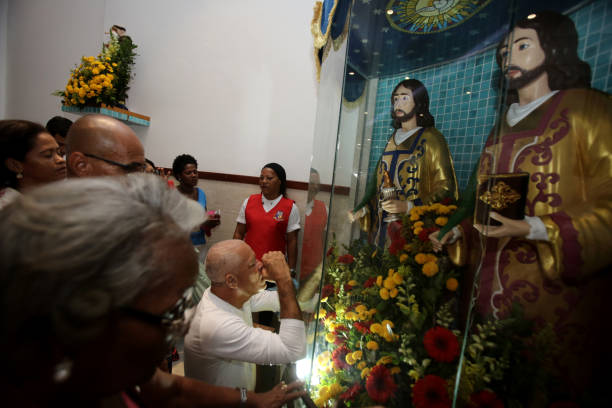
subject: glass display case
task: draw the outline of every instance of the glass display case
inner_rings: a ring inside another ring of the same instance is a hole
[[[309,357],[298,363],[298,375],[305,380],[316,406],[599,406],[605,405],[605,381],[610,355],[605,343],[610,330],[597,313],[608,309],[604,301],[612,250],[612,102],[607,92],[612,91],[612,6],[609,1],[445,0],[325,0],[314,12],[315,56],[321,74],[298,296],[302,302],[320,300],[314,314],[308,314]]]

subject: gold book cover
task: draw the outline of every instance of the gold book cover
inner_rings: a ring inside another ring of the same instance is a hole
[[[526,197],[528,189],[529,177],[529,173],[504,173],[506,174],[479,175],[478,186],[476,192],[476,202],[474,216],[474,223],[496,226],[502,223],[488,217],[491,211],[496,212],[503,216],[513,219],[519,220],[524,218]]]

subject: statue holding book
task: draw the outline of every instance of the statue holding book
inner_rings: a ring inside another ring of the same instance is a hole
[[[497,48],[497,62],[507,79],[509,107],[488,139],[460,207],[464,217],[476,208],[477,217],[483,213],[483,201],[490,212],[478,221],[468,217],[458,228],[452,218],[446,228],[430,237],[437,248],[460,237],[454,244],[457,263],[467,262],[479,287],[475,295],[475,306],[479,316],[507,317],[514,303],[521,304],[526,317],[542,328],[548,325],[554,332],[560,358],[550,363],[563,380],[557,391],[569,399],[577,401],[586,393],[594,400],[607,389],[601,387],[609,371],[612,355],[607,344],[611,334],[611,324],[601,320],[600,312],[609,310],[608,292],[612,284],[610,269],[612,261],[612,100],[609,95],[590,88],[590,67],[577,56],[577,33],[573,22],[566,16],[552,12],[541,12],[519,21]],[[506,188],[518,173],[528,173],[528,185],[523,191],[519,186],[512,191],[519,196],[521,214],[512,218],[500,215],[494,204],[494,194],[501,194],[502,204],[511,207],[511,194]],[[497,225],[487,222],[487,218],[497,221]]]

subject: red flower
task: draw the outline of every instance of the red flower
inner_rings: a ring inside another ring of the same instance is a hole
[[[353,288],[353,286],[352,286],[347,283],[343,287],[345,292],[348,292],[352,290]]]
[[[368,334],[369,332],[369,328],[371,324],[371,322],[367,321],[369,322],[355,322],[353,325],[354,328],[363,334]]]
[[[346,265],[351,264],[354,262],[354,258],[353,256],[349,254],[346,254],[338,257],[338,261],[339,263],[348,264]]]
[[[391,241],[389,248],[389,253],[393,255],[397,255],[398,253],[403,247],[406,243],[405,239],[401,233],[402,223],[399,221],[395,221],[390,223],[387,230],[387,233]]]
[[[476,408],[504,408],[504,404],[497,396],[494,392],[487,390],[483,390],[479,392],[474,393],[470,396],[471,402],[471,407]]]
[[[342,345],[334,350],[332,353],[332,357],[333,363],[335,368],[340,369],[346,369],[351,367],[346,362],[345,358],[346,356],[350,351],[350,350],[344,345]]]
[[[448,394],[446,381],[441,377],[434,375],[428,375],[414,383],[412,399],[415,408],[446,408],[451,407],[451,402]]]
[[[351,401],[353,400],[358,396],[362,389],[362,387],[360,383],[356,383],[346,391],[339,396],[340,401],[341,400],[347,401]]]
[[[455,335],[449,330],[443,327],[437,326],[427,331],[424,337],[424,344],[427,352],[434,360],[442,362],[452,362],[459,354],[459,343]]]
[[[369,279],[364,282],[363,286],[366,288],[372,287],[375,283],[376,282],[376,278],[374,277],[370,277]]]
[[[385,404],[388,400],[395,392],[397,389],[397,385],[394,381],[390,372],[383,364],[377,365],[370,371],[366,381],[366,389],[370,398],[375,402]]]
[[[429,240],[429,235],[434,232],[438,230],[438,228],[434,227],[430,227],[432,228],[424,228],[420,231],[418,235],[418,239],[423,242],[428,242]]]
[[[321,297],[324,298],[328,297],[334,293],[334,288],[332,284],[328,284],[324,286],[323,287],[321,293]]]
[[[333,246],[329,248],[326,254],[326,256],[328,256],[332,255],[335,248]]]

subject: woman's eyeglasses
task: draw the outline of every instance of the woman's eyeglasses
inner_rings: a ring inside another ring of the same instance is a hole
[[[195,303],[193,297],[193,287],[189,287],[173,307],[167,311],[159,315],[154,314],[133,308],[128,306],[124,306],[119,309],[125,315],[152,325],[160,326],[165,330],[169,337],[168,342],[171,343],[178,338],[183,337],[187,334],[193,315]]]

